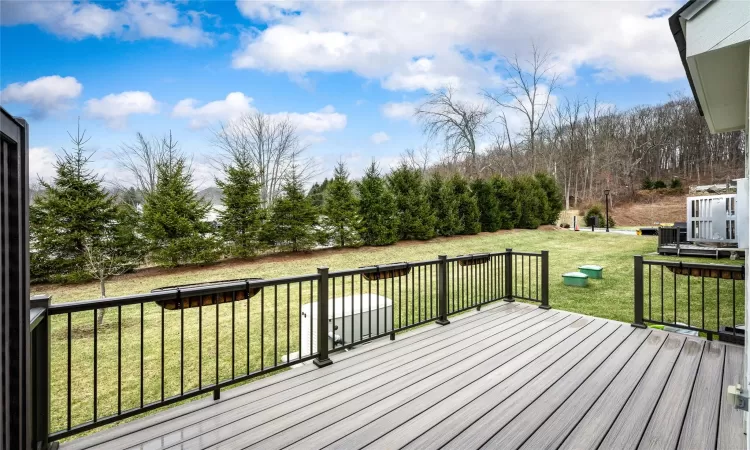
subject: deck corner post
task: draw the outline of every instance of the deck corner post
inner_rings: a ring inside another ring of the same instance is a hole
[[[435,322],[440,325],[446,325],[450,323],[447,317],[448,315],[447,286],[447,255],[439,255],[438,276],[438,318]]]
[[[637,328],[646,328],[643,318],[643,255],[634,255],[634,321],[631,325]]]
[[[541,304],[539,308],[547,310],[551,308],[549,304],[549,251],[545,250],[541,250],[541,260],[542,264],[541,271]]]
[[[312,361],[316,366],[321,368],[333,364],[328,355],[328,297],[329,271],[328,267],[318,267],[318,274],[317,305],[317,344],[318,356]]]
[[[30,303],[30,309],[44,308],[44,312],[42,318],[31,331],[31,370],[32,396],[32,445],[34,449],[46,450],[50,448],[49,438],[50,406],[50,343],[50,320],[47,312],[51,302],[51,297],[47,295],[32,296]]]
[[[512,289],[513,287],[513,252],[512,248],[506,248],[504,256],[504,266],[505,290],[503,299],[507,302],[514,302]]]

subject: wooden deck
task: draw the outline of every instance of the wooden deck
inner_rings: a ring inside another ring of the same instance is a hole
[[[398,336],[396,341],[378,341],[349,352],[332,355],[335,364],[322,369],[308,364],[222,393],[222,400],[203,399],[64,444],[62,449],[128,449],[277,448],[370,448],[374,449],[421,448],[584,449],[597,448],[745,449],[741,414],[727,402],[726,386],[740,381],[743,348],[655,330],[634,328],[626,324],[517,303],[501,303],[485,310],[451,318],[450,326],[435,325]]]

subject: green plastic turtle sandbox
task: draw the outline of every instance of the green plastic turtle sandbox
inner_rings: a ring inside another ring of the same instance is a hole
[[[603,279],[603,267],[596,265],[584,265],[578,267],[579,272],[584,274],[588,276],[589,278],[594,279]]]
[[[570,272],[562,275],[564,283],[564,285],[568,286],[581,287],[586,287],[588,283],[588,277],[585,273],[577,272]]]

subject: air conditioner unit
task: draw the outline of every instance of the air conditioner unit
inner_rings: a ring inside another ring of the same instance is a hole
[[[337,347],[350,344],[374,336],[386,334],[393,330],[393,301],[387,297],[364,293],[360,295],[340,297],[330,300],[328,306],[328,343],[329,349],[334,348],[334,338]],[[301,315],[301,358],[310,355],[311,346],[313,354],[317,352],[317,301],[302,306]]]

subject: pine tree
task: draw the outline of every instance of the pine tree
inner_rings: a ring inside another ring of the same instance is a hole
[[[399,223],[399,236],[401,240],[410,239],[426,240],[435,236],[435,227],[436,219],[429,204],[421,170],[409,168],[406,164],[402,164],[389,175],[388,179],[389,185],[395,196]]]
[[[448,187],[442,176],[435,172],[430,178],[428,182],[428,197],[434,216],[441,218],[436,221],[436,234],[440,236],[451,236],[457,234],[461,226],[458,214],[458,202],[453,190]]]
[[[459,174],[454,174],[449,183],[449,189],[452,190],[458,205],[458,215],[460,224],[458,234],[469,235],[479,233],[481,229],[480,214],[476,199],[470,189],[467,180]]]
[[[556,224],[560,214],[564,208],[563,195],[562,191],[553,177],[545,173],[537,173],[535,176],[541,187],[545,192],[547,199],[547,208],[543,220],[543,224]]]
[[[493,192],[498,202],[500,225],[500,229],[513,229],[516,225],[518,218],[520,215],[519,204],[516,199],[516,195],[511,182],[512,181],[496,176],[489,181]]]
[[[289,177],[282,187],[282,195],[274,203],[269,219],[265,225],[264,237],[267,243],[278,247],[284,250],[297,251],[307,250],[313,247],[316,241],[316,229],[318,217],[318,212],[304,192],[302,183],[298,178],[294,168]]]
[[[329,181],[326,177],[322,183],[315,182],[309,190],[307,195],[310,199],[311,204],[317,208],[323,208],[325,201],[325,195],[327,190],[329,186]]]
[[[30,209],[31,261],[31,274],[33,279],[38,281],[75,282],[88,280],[92,278],[87,268],[86,247],[93,243],[97,245],[113,232],[112,228],[117,226],[117,208],[113,200],[102,187],[102,181],[89,167],[93,154],[86,151],[85,146],[89,139],[79,126],[76,137],[70,136],[73,146],[72,151],[65,151],[55,164],[56,174],[51,184],[40,179],[44,192],[36,198]]]
[[[361,221],[358,212],[358,201],[354,193],[353,185],[349,180],[349,174],[343,162],[339,162],[335,168],[334,175],[325,192],[324,213],[326,217],[325,223],[337,245],[342,247],[355,245],[360,242],[359,230]]]
[[[211,206],[199,198],[192,186],[192,175],[188,167],[185,157],[177,152],[175,143],[166,156],[157,166],[157,181],[154,190],[145,195],[143,210],[143,232],[150,245],[152,252],[152,258],[156,263],[171,267],[193,263],[206,263],[215,261],[220,255],[220,246],[213,227],[205,220]]]
[[[257,175],[250,164],[245,161],[234,161],[233,163],[225,167],[226,180],[216,179],[217,186],[222,190],[224,210],[219,214],[220,228],[220,235],[232,256],[243,258],[254,256],[260,249],[260,236],[262,229],[263,212],[260,195],[260,185]]]
[[[481,230],[487,232],[494,232],[502,228],[503,222],[503,218],[501,213],[499,200],[494,191],[491,182],[486,180],[478,179],[471,183],[471,188],[475,196],[480,213]]]
[[[359,205],[359,214],[361,218],[361,225],[360,234],[365,245],[379,246],[392,244],[398,241],[399,226],[396,208],[395,198],[388,188],[385,181],[380,175],[377,165],[373,162],[367,170],[359,185],[360,200]]]

